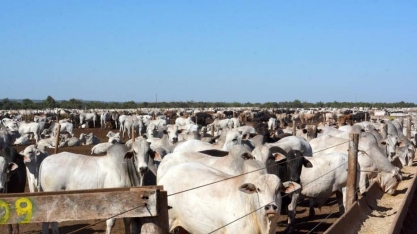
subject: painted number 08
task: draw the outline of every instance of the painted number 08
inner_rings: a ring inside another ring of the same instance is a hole
[[[31,219],[32,217],[33,205],[30,199],[26,198],[19,198],[15,201],[13,209],[14,208],[18,217],[17,218],[17,223],[28,223]],[[7,223],[7,222],[10,218],[10,213],[11,209],[10,205],[6,202],[2,200],[0,200],[0,224],[2,224]]]

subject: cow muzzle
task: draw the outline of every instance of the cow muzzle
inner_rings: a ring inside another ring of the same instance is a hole
[[[140,167],[139,170],[142,175],[146,173],[148,171],[148,167]]]
[[[265,215],[269,218],[267,219],[271,219],[269,220],[273,219],[277,214],[277,208],[279,208],[275,205],[267,205],[264,207],[266,211]]]

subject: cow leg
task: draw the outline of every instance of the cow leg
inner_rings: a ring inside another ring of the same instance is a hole
[[[130,234],[134,232],[131,232],[131,226],[133,219],[131,218],[123,218],[123,220],[125,228],[125,234]]]
[[[311,218],[315,216],[314,204],[314,200],[313,198],[309,198],[309,217]]]
[[[343,201],[344,197],[343,193],[339,191],[337,191],[336,194],[337,202],[339,206],[339,215],[342,216],[345,212],[345,207],[342,205],[344,205]]]
[[[114,218],[106,220],[106,234],[111,234],[111,231],[114,226],[116,220],[117,219]]]
[[[291,202],[288,206],[288,225],[284,232],[285,233],[294,233],[295,231],[295,223],[296,209],[297,203],[300,193],[300,191],[295,191],[291,196]]]
[[[58,226],[58,222],[50,222],[52,223],[47,222],[43,222],[42,225],[42,234],[49,234],[49,224],[51,224],[52,233],[55,234],[59,234]]]

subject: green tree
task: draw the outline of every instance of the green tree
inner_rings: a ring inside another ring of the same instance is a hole
[[[55,99],[50,96],[49,95],[43,103],[46,108],[53,108],[57,107],[57,105]]]

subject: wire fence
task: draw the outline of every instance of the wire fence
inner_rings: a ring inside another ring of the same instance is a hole
[[[240,177],[248,174],[253,173],[260,171],[265,170],[269,167],[273,167],[278,165],[285,164],[291,161],[297,160],[305,156],[295,157],[296,158],[288,159],[283,162],[278,162],[258,169],[240,174],[235,176],[231,176],[227,178],[209,183],[199,186],[177,192],[167,195],[168,197],[191,191],[197,189],[208,186],[228,180]],[[270,204],[275,202],[275,200],[265,205],[261,206],[258,208],[222,226],[211,231],[210,233],[214,233],[246,217]],[[347,164],[349,162],[345,162],[329,171],[314,179],[303,185],[304,188],[309,185],[318,180],[322,178],[328,174]],[[318,153],[350,142],[350,140],[345,141],[327,148],[316,151],[312,154],[316,154]],[[318,227],[334,213],[334,211],[328,215],[319,223],[308,232],[309,234]],[[103,220],[87,226],[71,232],[69,233],[75,233],[87,228],[106,221],[107,220]],[[109,218],[109,219],[114,218],[120,215],[128,212],[135,209],[141,208],[144,205],[135,207],[127,211],[120,213]],[[365,184],[356,190],[352,196],[355,196],[361,189]],[[291,192],[291,193],[283,195],[282,198],[289,196],[295,191]],[[366,152],[368,150],[361,150],[361,152],[365,152],[364,154],[368,156],[373,160]],[[338,206],[339,208],[347,202],[345,200],[344,203]],[[378,173],[379,171],[373,171]],[[374,178],[377,176],[375,174]]]

